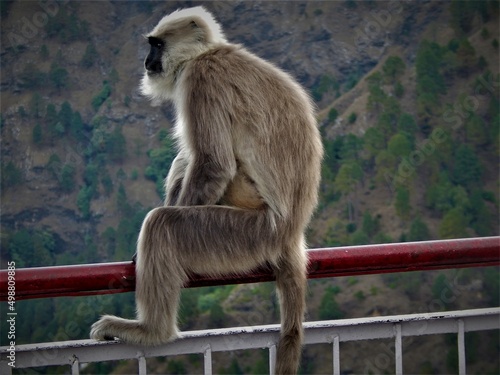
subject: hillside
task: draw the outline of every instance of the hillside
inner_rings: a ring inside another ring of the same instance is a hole
[[[497,1],[325,1],[317,2],[203,2],[218,17],[228,37],[290,72],[309,90],[318,108],[318,120],[326,151],[321,189],[321,202],[307,236],[311,247],[498,235],[499,75],[499,10]],[[167,12],[199,2],[101,1],[69,2],[1,1],[0,99],[1,151],[1,263],[13,259],[19,267],[130,260],[140,225],[147,210],[162,204],[161,185],[176,152],[168,132],[173,116],[171,107],[152,107],[137,91],[147,50],[142,36]],[[308,320],[381,315],[498,305],[498,269],[485,269],[321,280],[310,283]],[[191,290],[183,292],[182,329],[190,329],[278,322],[278,314],[272,283]],[[37,311],[36,317],[19,328],[19,341],[32,342],[87,337],[88,326],[103,312],[133,316],[133,294],[73,300],[59,299],[19,303],[25,314]],[[405,372],[443,373],[456,370],[448,359],[430,354],[440,350],[453,359],[453,338],[442,336],[409,343]],[[385,343],[348,345],[341,359],[343,372],[366,373]],[[481,349],[467,362],[476,373],[497,373],[500,363],[488,360],[498,355],[497,336],[484,334],[469,337]],[[217,361],[221,373],[258,373],[266,358],[254,353],[240,357],[219,356]],[[327,348],[313,347],[305,350],[302,373],[329,373]],[[154,362],[156,373],[201,372],[196,361],[177,359]],[[87,369],[89,373],[126,373],[135,371],[132,363],[96,365]],[[441,291],[459,278],[467,281],[451,288],[457,297],[452,303],[442,303]],[[392,370],[390,362],[368,370],[379,374]],[[77,322],[80,330],[68,332],[69,316]],[[74,313],[82,306],[93,306],[90,315]],[[366,353],[366,360],[358,361],[355,353]]]

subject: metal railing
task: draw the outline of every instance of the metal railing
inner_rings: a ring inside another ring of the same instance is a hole
[[[9,356],[14,349],[16,368],[62,365],[70,365],[73,374],[78,374],[81,364],[85,363],[134,358],[138,361],[138,374],[146,374],[146,358],[197,353],[204,354],[204,374],[212,374],[212,352],[248,349],[269,348],[269,373],[273,373],[279,330],[279,324],[211,330],[183,332],[180,339],[166,345],[155,347],[141,347],[115,342],[100,342],[85,340],[19,345],[14,348],[0,347],[0,373],[10,374],[13,368],[9,364]],[[309,250],[309,277],[313,278],[422,270],[485,266],[496,266],[500,264],[500,237],[376,245]],[[470,310],[315,322],[304,323],[305,335],[305,344],[327,343],[332,345],[334,374],[340,374],[339,342],[388,338],[394,338],[395,374],[403,374],[402,337],[447,333],[457,333],[460,375],[466,373],[464,332],[500,329],[500,308]],[[134,266],[129,262],[111,264],[51,267],[17,270],[15,274],[16,290],[16,299],[40,298],[68,295],[72,296],[126,292],[134,289]],[[219,285],[273,280],[271,271],[263,268],[249,275],[217,279],[194,276],[188,286]],[[0,273],[1,300],[7,300],[8,271],[3,269]]]
[[[308,278],[319,278],[401,272],[471,267],[494,266],[500,264],[500,236],[479,238],[369,245],[308,250],[309,261]],[[18,269],[15,273],[16,300],[68,296],[79,296],[129,292],[135,290],[135,265],[131,262],[107,263]],[[193,275],[186,287],[209,286],[274,281],[274,276],[270,268],[260,268],[247,275],[232,275],[218,278],[199,275]],[[0,270],[0,301],[6,301],[8,296],[8,270]]]

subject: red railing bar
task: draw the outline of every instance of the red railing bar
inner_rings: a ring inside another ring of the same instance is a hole
[[[500,265],[500,237],[475,238],[405,243],[328,248],[309,250],[309,278],[318,278],[383,273],[470,267],[495,266]],[[133,291],[135,287],[135,266],[130,262],[107,263],[18,269],[15,272],[15,300],[64,296],[78,296],[117,293]],[[274,277],[270,269],[264,267],[246,275],[233,275],[217,278],[198,275],[193,275],[186,287],[193,287],[273,281]],[[0,301],[7,301],[9,280],[7,270],[0,270]]]

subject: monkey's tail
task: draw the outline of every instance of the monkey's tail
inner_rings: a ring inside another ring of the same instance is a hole
[[[280,301],[281,319],[281,332],[277,350],[277,357],[275,373],[278,375],[288,375],[297,373],[300,361],[303,338],[303,331],[302,322],[305,310],[305,298],[307,283],[307,261],[304,248],[300,252],[292,255],[287,254],[291,258],[282,259],[275,269],[277,287]]]

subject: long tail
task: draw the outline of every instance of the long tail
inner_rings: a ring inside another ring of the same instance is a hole
[[[277,359],[275,373],[278,375],[288,375],[297,373],[300,361],[303,338],[303,330],[302,325],[305,309],[305,297],[307,285],[306,279],[307,263],[305,252],[302,248],[298,253],[287,254],[291,258],[283,259],[275,269],[277,286],[280,300],[281,320],[281,332],[280,339],[277,350]]]

